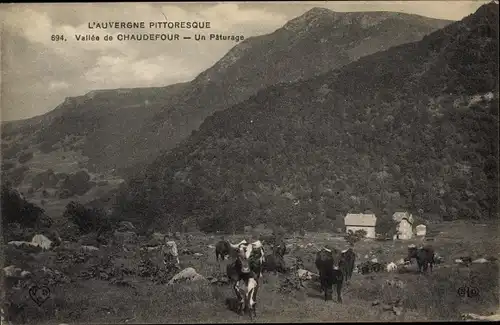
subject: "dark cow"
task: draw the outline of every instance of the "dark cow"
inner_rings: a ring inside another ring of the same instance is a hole
[[[279,256],[284,257],[284,256],[287,252],[287,250],[285,242],[282,239],[279,244],[277,243],[275,244],[273,248],[273,252],[274,254]]]
[[[272,253],[274,254],[270,254],[266,255],[265,260],[262,265],[262,270],[268,272],[274,272],[274,274],[277,274],[277,272],[284,273],[287,271],[286,266],[284,259],[284,258],[279,255]]]
[[[233,289],[239,301],[239,306],[237,311],[240,315],[243,310],[248,310],[251,317],[256,315],[256,299],[258,283],[258,276],[251,268],[248,257],[247,259],[244,249],[239,251],[235,260],[226,266],[227,275],[233,287]],[[245,293],[243,297],[240,293],[240,281],[243,281],[245,285]]]
[[[245,248],[248,244],[246,240],[242,240],[240,243],[236,244],[232,244],[228,241],[226,240],[222,240],[217,243],[215,248],[216,258],[217,262],[218,261],[220,257],[223,261],[226,257],[232,257],[233,259],[237,257],[239,250],[241,246],[245,246]]]
[[[435,256],[434,249],[429,245],[422,247],[418,248],[414,245],[410,245],[408,248],[408,255],[407,259],[411,262],[412,259],[415,258],[418,266],[419,272],[426,272],[429,266],[431,272],[432,272],[433,264],[435,264]]]
[[[284,258],[285,253],[286,255],[286,246],[283,240],[279,245],[273,246],[273,250],[272,254],[266,255],[265,260],[262,266],[264,271],[271,271],[275,274],[278,272],[283,273],[287,272],[286,264]]]
[[[316,259],[315,263],[319,273],[321,286],[321,290],[325,293],[325,301],[332,300],[333,284],[336,284],[338,302],[342,303],[341,293],[343,280],[344,278],[342,271],[339,269],[338,264],[339,257],[337,251],[333,252],[324,248],[316,254]]]
[[[216,244],[215,249],[216,259],[218,262],[220,257],[223,261],[227,256],[229,257],[232,249],[231,244],[226,240],[221,240]]]
[[[342,251],[340,256],[339,267],[343,274],[346,285],[348,284],[352,276],[354,269],[356,256],[352,248],[348,248],[347,250]]]

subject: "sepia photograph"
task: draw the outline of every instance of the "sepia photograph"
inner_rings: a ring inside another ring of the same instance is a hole
[[[499,98],[499,5],[497,0],[430,1],[336,1],[57,3],[0,3],[0,127],[1,137],[0,308],[1,324],[16,325],[225,323],[500,321]]]

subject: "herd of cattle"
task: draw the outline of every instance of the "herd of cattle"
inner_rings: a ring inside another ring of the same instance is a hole
[[[250,243],[244,240],[237,244],[232,244],[226,240],[221,240],[216,244],[215,249],[216,260],[233,259],[226,267],[227,276],[239,302],[238,313],[248,312],[251,318],[256,315],[257,292],[259,288],[259,284],[263,271],[286,272],[283,258],[287,251],[284,240],[272,246],[272,254],[265,255],[262,242],[260,240]],[[322,247],[316,254],[315,264],[318,270],[321,290],[324,294],[324,300],[333,300],[333,284],[336,288],[338,302],[342,303],[341,291],[343,283],[348,284],[354,271],[356,255],[352,248],[342,251]],[[431,245],[418,248],[412,244],[408,248],[408,256],[404,260],[406,264],[411,263],[412,259],[416,259],[419,271],[426,271],[435,264],[435,254]]]

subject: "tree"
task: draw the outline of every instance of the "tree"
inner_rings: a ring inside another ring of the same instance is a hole
[[[1,191],[1,205],[2,225],[5,226],[12,223],[17,223],[24,227],[35,227],[37,225],[44,215],[44,210],[41,208],[27,201],[14,189],[13,189],[9,183],[3,183]]]
[[[97,231],[99,235],[100,234],[111,229],[110,221],[105,214],[101,209],[93,208],[86,208],[81,204],[72,200],[67,206],[62,216],[76,224],[80,231],[85,234],[93,231]]]
[[[382,235],[382,237],[389,237],[391,238],[396,234],[397,230],[398,223],[391,218],[380,218],[377,222],[375,227],[376,233]]]

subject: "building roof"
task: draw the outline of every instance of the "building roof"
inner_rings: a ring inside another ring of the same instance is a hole
[[[404,219],[406,219],[409,223],[413,224],[414,220],[412,215],[410,213],[406,212],[395,212],[392,217],[394,221],[399,222],[400,222]]]
[[[376,223],[376,218],[375,214],[352,214],[350,213],[345,216],[344,220],[346,226],[361,226],[374,227]]]

